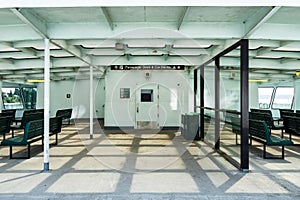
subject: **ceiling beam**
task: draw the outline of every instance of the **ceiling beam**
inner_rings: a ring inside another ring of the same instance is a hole
[[[8,1],[0,1],[0,8],[28,7],[29,8],[54,7],[99,7],[103,6],[106,7],[113,6],[126,7],[131,6],[129,7],[144,6],[218,6],[225,6],[223,5],[230,6],[272,6],[276,5],[289,6],[299,6],[299,2],[294,0],[263,0],[265,1],[257,0],[227,0],[225,4],[223,0],[203,0],[199,1],[175,0],[150,0],[152,1],[146,0],[113,0],[115,1],[107,0],[84,0],[86,1],[78,0],[67,1],[57,0],[46,1],[34,0],[10,0]]]
[[[295,59],[287,58],[282,58],[280,61],[281,64],[285,64],[293,62],[297,62],[299,60],[297,59],[293,58]]]
[[[13,64],[13,60],[8,58],[0,58],[0,63]]]
[[[80,49],[72,45],[68,45],[68,43],[64,40],[51,40],[51,44],[52,43],[60,48],[64,50],[70,54],[78,58],[83,59],[82,57],[82,54]],[[87,64],[89,64],[88,61],[87,62],[86,60]],[[83,61],[85,60],[81,60]]]
[[[105,7],[101,7],[102,12],[104,15],[109,26],[112,31],[114,30],[114,25],[110,14],[106,8]]]
[[[258,29],[269,19],[281,8],[281,6],[277,6],[275,7],[264,7],[259,10],[256,14],[252,16],[244,22],[245,32],[242,38],[248,38]]]
[[[196,39],[213,39],[217,38],[224,39],[240,38],[242,34],[241,24],[236,22],[185,22],[184,26],[178,31],[172,22],[141,22],[137,23],[131,22],[126,23],[122,22],[117,23],[113,31],[120,34],[112,35],[112,31],[107,28],[107,24],[103,22],[104,23],[54,23],[48,24],[48,29],[49,37],[53,39],[107,39],[107,38],[119,40],[120,39],[153,39],[155,34],[155,38],[174,39],[188,39],[185,37]]]
[[[50,41],[53,44],[64,50],[86,64],[93,66],[93,65],[87,57],[82,57],[80,50],[74,46],[70,45],[67,45],[67,43],[63,41],[61,41],[51,40],[48,35],[47,32],[47,26],[45,22],[43,21],[41,17],[38,17],[38,15],[27,9],[16,9],[14,8],[10,10],[25,23],[29,26],[38,34],[43,38],[46,39],[50,39]]]
[[[177,30],[180,30],[182,24],[187,12],[188,8],[186,5],[184,8],[183,6],[183,10],[178,20],[177,25]]]
[[[261,48],[258,50],[257,51],[257,56],[261,56],[265,54],[269,53],[275,48],[269,47],[265,47],[267,48]]]
[[[10,9],[17,17],[29,26],[38,34],[42,37],[40,38],[48,38],[47,33],[47,27],[46,23],[42,20],[42,18],[38,16],[38,15],[27,9],[20,9],[12,8],[14,9]]]

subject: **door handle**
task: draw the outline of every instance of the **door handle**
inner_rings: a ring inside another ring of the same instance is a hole
[[[139,113],[139,107],[137,107],[137,113]]]

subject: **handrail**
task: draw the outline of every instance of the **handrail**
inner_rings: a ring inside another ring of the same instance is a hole
[[[234,114],[239,114],[240,116],[241,112],[235,110],[223,109],[219,109],[216,111],[223,112]],[[194,106],[194,107],[202,109],[211,110],[217,110],[214,108],[208,107]]]

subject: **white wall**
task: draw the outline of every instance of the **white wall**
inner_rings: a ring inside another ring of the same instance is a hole
[[[89,80],[66,80],[64,81],[51,81],[50,86],[50,116],[54,116],[57,110],[67,108],[73,108],[72,118],[89,118]],[[94,101],[94,118],[104,118],[104,94],[105,96],[104,89],[104,80],[102,79],[98,80],[94,79],[94,92],[95,96]],[[44,100],[44,84],[40,83],[37,87],[37,108],[43,108]],[[69,99],[65,96],[70,93],[71,97]]]
[[[193,105],[189,105],[193,102],[193,87],[190,87],[190,75],[185,71],[149,71],[151,76],[150,78],[145,78],[145,71],[141,70],[123,71],[114,71],[108,70],[105,79],[106,92],[105,99],[105,119],[104,123],[106,127],[110,126],[125,127],[123,126],[131,127],[135,127],[136,118],[136,99],[139,94],[136,90],[143,86],[159,84],[160,97],[159,98],[159,122],[160,126],[181,126],[181,114],[184,113],[193,111]],[[120,99],[120,88],[130,88],[130,99]]]
[[[259,108],[258,95],[258,84],[253,82],[254,83],[249,83],[249,108]]]

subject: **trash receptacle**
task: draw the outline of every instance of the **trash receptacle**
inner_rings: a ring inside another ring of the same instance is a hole
[[[188,140],[198,140],[199,138],[199,118],[199,113],[185,113],[187,114],[182,114],[182,118],[181,116],[182,122],[182,126],[181,133],[184,138]]]

